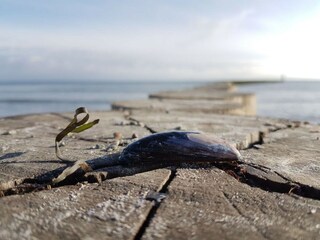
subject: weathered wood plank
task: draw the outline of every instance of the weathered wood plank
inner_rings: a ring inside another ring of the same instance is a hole
[[[220,101],[216,102],[215,101],[199,100],[190,101],[180,100],[167,100],[149,99],[147,100],[139,100],[121,101],[112,103],[112,109],[117,110],[132,110],[139,109],[152,110],[156,110],[164,112],[173,111],[184,111],[182,112],[191,111],[195,113],[201,112],[206,113],[232,114],[237,115],[245,115],[247,114],[245,106],[239,103],[233,103],[224,101]]]
[[[317,239],[320,233],[320,202],[315,200],[293,197],[286,194],[273,193],[250,187],[248,185],[241,183],[231,176],[220,170],[212,168],[213,169],[178,169],[176,176],[168,187],[167,198],[162,202],[145,233],[142,239],[257,239]]]
[[[246,160],[265,166],[269,168],[294,182],[296,182],[320,189],[319,168],[320,170],[320,142],[319,138],[320,126],[306,125],[303,127],[283,130],[269,134],[267,138],[265,138],[266,143],[262,145],[262,148],[256,149],[254,148],[241,152]]]
[[[193,90],[199,90],[204,89],[212,91],[219,91],[230,92],[234,92],[236,89],[236,85],[234,83],[230,82],[216,82],[212,83],[209,83],[203,86],[195,87],[194,86]]]
[[[285,128],[294,123],[287,121],[274,120],[267,118],[263,118],[240,116],[209,114],[204,114],[202,113],[196,114],[189,112],[174,112],[164,113],[145,111],[133,111],[130,117],[144,124],[149,128],[156,132],[173,130],[201,131],[210,134],[214,134],[232,143],[240,149],[248,148],[253,143],[260,142],[262,134],[266,134],[270,131],[281,128]]]
[[[24,179],[29,178],[52,171],[65,165],[58,160],[55,155],[54,142],[55,136],[65,127],[69,124],[68,116],[72,118],[73,114],[67,114],[59,116],[52,114],[47,114],[43,115],[28,115],[7,119],[9,124],[5,124],[6,121],[1,121],[0,129],[3,133],[0,139],[0,190],[9,189]],[[112,142],[114,132],[120,132],[124,138],[131,139],[133,133],[141,137],[151,133],[146,129],[137,125],[121,125],[122,122],[127,121],[121,112],[98,112],[92,114],[92,119],[101,118],[101,122],[87,132],[80,133],[75,136],[77,140],[72,137],[67,137],[64,141],[67,146],[61,148],[65,157],[72,160],[87,159],[91,159],[103,156],[106,154],[105,148]]]
[[[200,124],[205,123],[209,124],[212,123],[212,125],[227,126],[232,125],[230,126],[257,127],[267,132],[276,130],[291,127],[298,127],[304,123],[282,119],[277,119],[264,117],[248,116],[223,115],[211,113],[194,113],[190,111],[188,112],[171,111],[166,113],[154,111],[138,110],[132,110],[130,116],[133,118],[138,119],[141,123],[148,122],[160,123],[179,122],[182,126],[185,122],[189,123]]]
[[[210,88],[202,87],[198,89],[187,90],[181,91],[169,91],[151,94],[148,96],[152,99],[168,100],[171,99],[193,101],[206,100],[213,101],[223,101],[237,103],[242,105],[245,109],[246,115],[250,115],[254,116],[256,113],[256,98],[254,94],[248,93],[233,93],[221,91],[212,91]]]
[[[253,97],[254,95],[255,94],[249,93],[230,92],[220,91],[212,91],[212,89],[205,87],[200,87],[202,88],[186,90],[178,91],[165,91],[157,93],[153,93],[149,95],[151,97],[149,98],[168,99],[190,100],[200,100],[198,99],[207,100],[229,100],[229,101],[241,103],[243,101],[242,98],[247,97]]]
[[[145,200],[146,194],[150,191],[158,191],[162,186],[170,173],[169,170],[162,169],[133,176],[114,179],[103,182],[101,185],[95,184],[82,184],[74,186],[66,186],[50,190],[20,195],[8,196],[0,199],[0,239],[109,239],[133,239],[149,212],[153,205],[151,202]]]

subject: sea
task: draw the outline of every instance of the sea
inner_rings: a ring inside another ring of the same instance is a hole
[[[71,112],[79,106],[84,106],[91,110],[106,110],[110,109],[111,103],[115,101],[137,99],[147,99],[148,94],[160,91],[185,89],[203,85],[210,83],[201,81],[187,82],[141,82],[91,81],[36,81],[6,82],[2,81],[0,84],[0,117],[5,117],[17,115],[36,113],[55,112]],[[238,85],[238,91],[255,93],[257,97],[257,115],[264,116],[320,123],[320,81],[284,81],[286,82],[272,83],[244,84]]]
[[[302,121],[306,121],[312,123],[320,124],[320,81],[284,81],[286,82],[270,83],[248,84],[239,86],[238,89],[241,92],[251,92],[256,94],[257,100],[257,115],[271,117],[288,119]]]
[[[34,81],[8,82],[0,81],[0,117],[12,116],[17,115],[34,113],[57,112],[72,112],[80,106],[84,106],[91,110],[109,110],[112,102],[121,100],[142,99],[147,99],[149,93],[167,90],[174,90],[190,88],[197,86],[204,85],[206,82],[141,82],[91,81],[86,81]]]

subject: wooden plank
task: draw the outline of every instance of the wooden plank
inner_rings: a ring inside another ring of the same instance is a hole
[[[229,92],[221,91],[213,91],[212,89],[205,87],[200,87],[202,88],[186,90],[178,91],[165,91],[157,93],[153,93],[149,95],[150,98],[165,99],[169,99],[190,100],[227,100],[240,103],[242,102],[242,98],[248,97],[252,97],[255,95],[251,93],[249,93]]]
[[[112,109],[117,110],[133,110],[137,109],[154,110],[163,111],[161,112],[180,111],[187,112],[191,111],[195,113],[201,112],[206,113],[233,114],[236,115],[245,115],[247,114],[245,106],[238,103],[232,103],[224,101],[220,101],[216,102],[215,101],[199,100],[190,101],[182,100],[167,100],[151,99],[146,100],[139,100],[121,101],[112,103]]]
[[[50,190],[20,195],[8,196],[0,199],[0,239],[109,239],[133,239],[154,204],[144,199],[149,191],[157,191],[162,187],[171,172],[164,169],[106,181],[100,185],[96,184],[79,184],[75,186],[66,186]]]
[[[213,91],[209,88],[203,87],[202,88],[189,90],[179,91],[168,91],[151,94],[148,96],[152,99],[160,99],[162,100],[167,99],[171,99],[193,101],[203,100],[218,101],[226,101],[241,104],[245,108],[246,114],[252,116],[256,115],[256,98],[254,94],[250,93],[224,92],[226,91]]]
[[[46,173],[65,166],[65,164],[60,162],[55,156],[54,143],[55,136],[65,127],[69,124],[68,117],[72,117],[72,113],[59,116],[54,114],[36,115],[29,115],[12,118],[1,121],[0,131],[4,132],[0,139],[0,144],[1,148],[0,155],[0,190],[11,188],[25,179]],[[75,160],[84,159],[92,159],[106,155],[105,149],[112,141],[114,132],[120,132],[124,138],[131,139],[133,133],[141,137],[150,134],[149,130],[137,125],[128,125],[120,123],[127,121],[121,112],[98,112],[92,114],[92,119],[101,118],[100,123],[88,131],[76,135],[76,140],[72,137],[67,137],[64,141],[67,147],[62,147],[63,154],[66,158]],[[6,121],[8,121],[8,125],[5,125]]]
[[[286,194],[274,193],[251,187],[238,181],[234,178],[222,171],[217,169],[212,168],[210,169],[178,169],[176,176],[168,187],[167,197],[161,204],[151,221],[144,234],[142,239],[256,239],[317,239],[320,233],[320,213],[320,202],[315,200],[293,197]]]
[[[156,132],[172,130],[200,131],[218,136],[234,144],[239,149],[244,149],[248,147],[252,144],[260,141],[262,135],[274,130],[288,127],[289,124],[294,125],[289,121],[274,120],[267,118],[263,118],[227,115],[207,114],[200,113],[196,114],[189,112],[175,112],[163,113],[148,111],[133,111],[130,117],[144,124],[149,128]]]
[[[14,116],[12,117],[0,118],[0,135],[15,135],[17,131],[21,130],[24,131],[29,128],[31,128],[38,124],[40,124],[39,123],[40,118],[42,123],[49,123],[52,121],[57,121],[61,120],[61,117],[54,114],[53,114],[47,113],[49,114],[40,114],[42,115],[35,114]],[[38,117],[41,116],[41,118]]]
[[[236,85],[231,82],[213,82],[215,83],[210,83],[206,84],[203,86],[192,88],[196,90],[201,89],[209,89],[211,91],[217,91],[234,92],[236,89]]]
[[[188,112],[171,111],[166,113],[154,111],[138,110],[132,110],[130,117],[138,120],[142,123],[149,122],[159,123],[180,122],[180,126],[186,123],[192,123],[197,124],[208,123],[206,124],[212,123],[212,125],[237,126],[259,128],[268,132],[290,127],[298,127],[304,123],[282,119],[277,119],[264,117],[246,116],[224,115],[217,114],[211,113],[194,113],[190,111]]]
[[[242,152],[244,158],[255,163],[266,166],[280,174],[293,182],[297,182],[306,185],[320,189],[319,168],[320,170],[320,142],[319,138],[320,126],[306,125],[302,127],[291,129],[286,129],[269,134],[267,138],[265,138],[266,143],[262,145],[262,148],[256,149],[255,148]]]

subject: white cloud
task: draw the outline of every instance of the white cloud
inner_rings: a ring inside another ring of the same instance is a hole
[[[271,28],[260,18],[258,8],[250,7],[243,8],[238,6],[235,12],[217,15],[217,10],[207,11],[205,15],[200,12],[192,13],[192,10],[176,12],[182,18],[177,22],[163,24],[147,23],[143,24],[124,22],[120,24],[109,22],[102,23],[91,28],[87,26],[74,28],[70,27],[52,28],[21,27],[5,25],[0,26],[0,79],[123,79],[127,80],[134,79],[142,80],[163,79],[203,79],[278,76],[283,73],[282,69],[292,73],[290,64],[281,69],[285,60],[282,56],[285,50],[287,55],[293,50],[300,56],[306,58],[311,49],[305,39],[300,38],[299,41],[304,41],[303,48],[300,43],[298,50],[294,50],[295,44],[287,44],[287,40],[296,37],[295,31],[301,31],[305,30],[305,25],[299,27],[288,33],[273,37],[274,32],[263,32],[264,28]],[[312,44],[314,49],[319,39],[315,39]],[[308,37],[311,31],[302,33]],[[315,71],[310,75],[319,73]]]
[[[216,21],[210,19],[202,20],[198,18],[193,19],[192,24],[187,24],[178,28],[174,26],[165,26],[161,28],[146,27],[120,28],[108,28],[100,31],[92,30],[77,30],[70,32],[64,30],[52,32],[43,30],[23,29],[10,29],[2,27],[2,33],[0,40],[0,60],[5,71],[0,72],[0,79],[11,78],[69,78],[76,79],[80,78],[111,79],[208,79],[224,77],[243,77],[254,75],[255,61],[256,56],[250,52],[244,43],[251,40],[248,32],[241,32],[241,26],[250,15],[250,11],[243,11],[238,15]]]

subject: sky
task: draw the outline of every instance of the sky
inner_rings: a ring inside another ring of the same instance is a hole
[[[0,81],[29,80],[142,80],[150,81],[159,80],[195,80],[279,78],[283,75],[289,78],[301,78],[320,79],[320,69],[319,65],[320,51],[320,1],[316,0],[202,0],[118,0],[112,1],[104,0],[54,0],[0,0]]]

